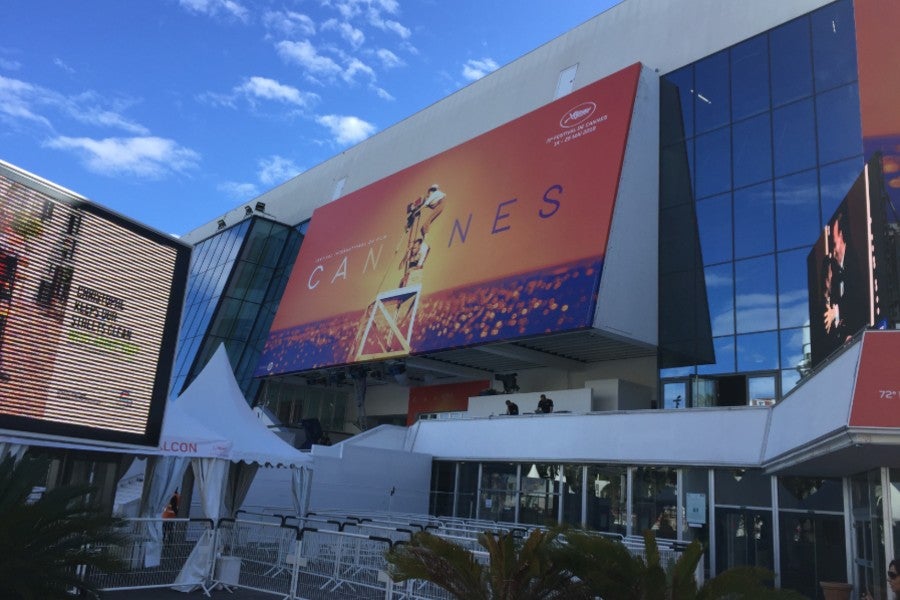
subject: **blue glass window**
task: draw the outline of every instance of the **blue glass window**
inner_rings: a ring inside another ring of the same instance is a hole
[[[708,57],[696,63],[694,72],[695,100],[695,126],[697,134],[712,130],[725,125],[730,121],[730,94],[728,53],[724,51]]]
[[[777,369],[778,357],[778,334],[774,331],[737,336],[737,371],[757,371]]]
[[[732,113],[733,119],[737,120],[769,110],[769,69],[768,44],[766,35],[761,35],[734,46],[731,50]]]
[[[730,128],[726,127],[716,131],[699,136],[695,139],[696,163],[696,184],[695,191],[697,199],[729,191],[731,187],[731,157]]]
[[[704,265],[726,262],[732,260],[731,241],[732,222],[731,199],[730,194],[725,194],[696,202],[696,207],[702,254]]]
[[[770,117],[768,112],[750,119],[734,124],[733,129],[734,175],[734,187],[741,187],[772,178],[772,151]]]
[[[818,183],[815,169],[776,180],[775,189],[777,244],[779,251],[800,247],[810,247],[819,236],[818,197]]]
[[[694,133],[693,100],[693,67],[687,67],[664,76],[669,81],[678,86],[683,120],[684,134],[687,137],[692,137]]]
[[[850,1],[844,0],[822,8],[811,15],[814,69],[816,90],[821,91],[854,81],[857,77],[856,67],[857,63],[853,10]]]
[[[705,268],[705,279],[712,331],[714,336],[729,334],[734,332],[734,309],[732,263]]]
[[[779,322],[781,328],[803,326],[809,319],[807,263],[808,249],[802,249],[778,254],[779,316]]]
[[[773,111],[773,141],[775,160],[775,177],[792,173],[816,166],[816,150],[815,125],[812,100],[808,99],[781,108]]]
[[[807,18],[800,18],[785,24],[773,30],[770,35],[772,96],[773,106],[779,106],[812,95],[813,87],[809,22]]]
[[[714,338],[713,342],[716,362],[710,365],[699,365],[697,368],[697,374],[704,375],[726,373],[732,373],[735,369],[735,348],[733,336],[724,336],[726,337]]]
[[[777,328],[775,261],[773,255],[760,257],[735,262],[735,320],[738,333],[768,330]]]
[[[771,181],[766,183],[734,191],[734,232],[735,258],[744,258],[773,252],[775,247],[774,218],[774,210]]]
[[[783,329],[780,333],[780,354],[782,373],[782,395],[787,394],[808,371],[809,367],[809,327]]]
[[[862,137],[858,88],[856,83],[819,94],[816,98],[816,112],[818,139],[819,162],[824,164],[847,158],[862,153]]]
[[[820,195],[822,227],[828,222],[856,179],[862,171],[864,166],[862,155],[857,157],[822,167],[819,172],[820,182]]]

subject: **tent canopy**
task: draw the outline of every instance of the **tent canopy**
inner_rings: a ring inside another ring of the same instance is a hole
[[[221,345],[198,376],[182,394],[167,406],[158,450],[155,454],[219,458],[271,466],[312,466],[312,458],[293,447],[262,423],[249,407],[234,377],[224,345]]]

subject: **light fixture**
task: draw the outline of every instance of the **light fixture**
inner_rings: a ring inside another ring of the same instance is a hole
[[[266,208],[266,204],[263,202],[256,202],[255,206],[255,210],[258,212],[264,213]]]
[[[250,216],[253,212],[253,210],[249,205],[244,207],[245,213],[245,217],[248,216]]]
[[[224,218],[220,218],[217,223],[217,227],[219,230],[223,229],[226,225],[226,220],[225,222]]]

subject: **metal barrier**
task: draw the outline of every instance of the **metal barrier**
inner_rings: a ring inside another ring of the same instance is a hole
[[[169,587],[177,584],[203,585],[208,577],[208,570],[199,577],[178,580],[198,539],[215,536],[214,523],[208,519],[183,519],[134,518],[125,520],[122,532],[127,541],[124,545],[115,547],[112,553],[123,561],[125,569],[115,572],[107,572],[89,568],[84,576],[99,589],[107,591]]]
[[[286,526],[270,522],[228,519],[221,519],[218,530],[218,554],[210,588],[221,584],[229,588],[236,587],[293,598],[296,578],[296,561],[291,562],[291,552],[300,536],[297,527]]]
[[[386,554],[392,546],[391,540],[381,537],[331,531],[322,531],[312,528],[304,528],[300,533],[299,551],[296,561],[299,565],[296,595],[305,598],[319,598],[378,599],[387,597],[391,583],[386,574]]]

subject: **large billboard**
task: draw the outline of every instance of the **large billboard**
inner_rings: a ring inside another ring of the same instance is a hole
[[[888,203],[883,183],[881,154],[876,154],[869,161],[827,223],[808,256],[807,263],[810,316],[811,365],[815,366],[837,348],[852,338],[861,328],[873,326],[883,328],[893,325],[893,314],[897,300],[897,276],[893,250],[888,233],[887,209]]]
[[[136,444],[157,445],[165,404],[190,249],[179,241],[140,226],[8,165],[0,165],[0,428]]]
[[[641,65],[634,65],[486,133],[316,209],[278,310],[256,374],[271,375],[442,350],[588,327],[592,319]]]

